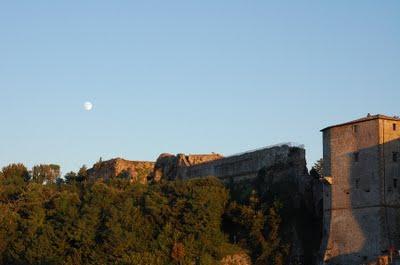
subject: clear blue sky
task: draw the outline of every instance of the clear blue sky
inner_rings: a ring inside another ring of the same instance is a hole
[[[76,170],[83,164],[90,166],[101,157],[105,159],[119,156],[134,160],[155,160],[161,152],[199,153],[218,152],[226,155],[280,142],[294,141],[305,145],[310,165],[322,155],[320,128],[363,116],[369,112],[391,115],[400,114],[400,1],[182,1],[97,1],[0,1],[0,167],[12,162],[21,162],[29,166],[40,163],[56,163],[61,165],[64,173],[68,170]],[[85,112],[82,106],[87,99],[95,104],[92,112]]]

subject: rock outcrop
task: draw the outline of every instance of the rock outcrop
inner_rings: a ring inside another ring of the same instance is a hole
[[[87,171],[89,179],[93,180],[96,179],[101,179],[105,180],[114,178],[119,177],[123,178],[127,178],[133,183],[139,183],[146,184],[148,179],[153,173],[154,166],[155,162],[139,161],[131,161],[119,158],[115,158],[107,161],[102,161],[94,164],[92,168]]]
[[[154,171],[152,177],[152,181],[157,182],[158,182],[162,179],[166,179],[167,180],[175,178],[177,170],[177,157],[174,155],[166,153],[159,155],[154,167]]]

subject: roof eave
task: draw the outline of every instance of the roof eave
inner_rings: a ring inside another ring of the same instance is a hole
[[[320,132],[323,132],[327,130],[335,127],[339,127],[354,124],[378,119],[385,120],[400,121],[400,118],[393,117],[381,115],[378,114],[361,120],[355,120],[348,122],[339,124],[326,127],[320,130]]]

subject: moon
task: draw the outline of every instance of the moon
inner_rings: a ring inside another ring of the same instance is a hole
[[[86,111],[91,111],[93,107],[93,104],[90,102],[88,101],[84,103],[83,106]]]

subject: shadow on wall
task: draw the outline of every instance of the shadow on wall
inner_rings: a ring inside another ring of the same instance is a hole
[[[380,255],[388,255],[388,250],[392,246],[396,249],[400,249],[400,208],[400,138],[381,145],[377,145],[339,156],[336,161],[340,166],[333,172],[327,169],[327,174],[332,173],[332,182],[325,181],[324,188],[324,221],[323,240],[321,244],[321,252],[325,260],[325,264],[345,265],[352,264],[367,264],[367,262],[376,261]]]

